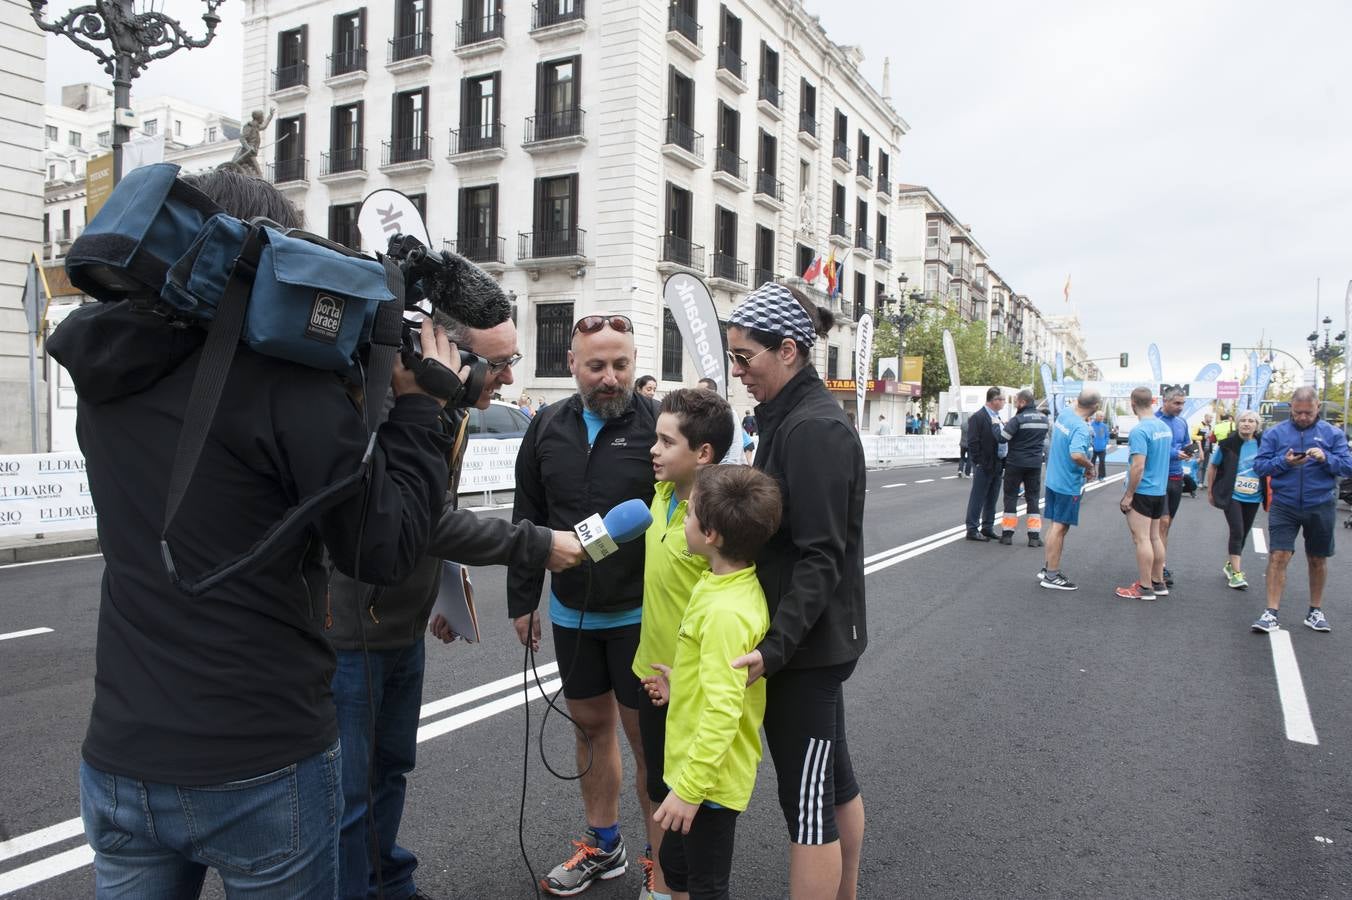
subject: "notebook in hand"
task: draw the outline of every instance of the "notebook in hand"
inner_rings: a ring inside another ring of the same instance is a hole
[[[439,591],[432,611],[432,616],[441,615],[457,636],[469,643],[478,643],[480,639],[477,616],[473,599],[473,589],[468,568],[448,560],[442,560]]]

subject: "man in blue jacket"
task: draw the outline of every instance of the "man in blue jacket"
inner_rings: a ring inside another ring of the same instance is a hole
[[[1193,457],[1186,420],[1181,414],[1186,401],[1186,394],[1182,388],[1173,385],[1162,392],[1161,407],[1156,416],[1171,429],[1173,437],[1169,453],[1169,469],[1166,493],[1166,513],[1160,520],[1160,535],[1167,555],[1168,540],[1172,523],[1178,512],[1183,492],[1183,463]],[[1173,577],[1166,564],[1164,571],[1164,584],[1170,588],[1173,584]]]
[[[1297,533],[1303,530],[1309,575],[1310,607],[1303,624],[1316,631],[1327,632],[1332,630],[1322,610],[1322,597],[1327,575],[1327,561],[1334,553],[1336,487],[1340,478],[1352,476],[1352,460],[1344,432],[1317,418],[1319,405],[1314,389],[1303,385],[1292,394],[1290,419],[1264,432],[1253,470],[1260,476],[1268,476],[1273,496],[1268,516],[1270,557],[1267,572],[1267,608],[1252,626],[1254,632],[1270,632],[1278,629],[1278,611]]]

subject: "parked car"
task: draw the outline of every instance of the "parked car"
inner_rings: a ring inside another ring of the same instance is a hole
[[[484,410],[473,408],[469,410],[469,421],[467,431],[469,439],[503,439],[524,437],[530,418],[515,405],[501,401],[491,401],[489,407]]]

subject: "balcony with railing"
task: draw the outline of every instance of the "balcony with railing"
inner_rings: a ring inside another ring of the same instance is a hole
[[[505,128],[501,122],[468,125],[459,129],[452,129],[449,134],[449,143],[448,158],[452,163],[461,164],[506,158],[505,137]]]
[[[782,93],[777,83],[763,78],[758,82],[758,108],[776,121],[782,119],[783,113],[781,106]]]
[[[713,174],[713,180],[738,191],[743,191],[748,188],[747,179],[747,163],[733,151],[725,147],[719,147],[715,154],[715,168]]]
[[[586,29],[584,0],[542,0],[532,6],[532,18],[531,33],[537,40],[555,36],[583,31]]]
[[[400,72],[423,66],[430,66],[432,61],[432,32],[425,30],[395,37],[390,40],[387,67],[393,72]]]
[[[273,94],[279,94],[284,92],[288,94],[301,93],[308,93],[308,63],[299,63],[293,65],[281,67],[273,71]]]
[[[570,107],[559,110],[525,118],[523,147],[529,152],[546,152],[569,147],[579,147],[587,142],[584,134],[585,110],[579,107]]]
[[[891,265],[893,261],[893,251],[886,244],[885,240],[881,238],[876,242],[875,253],[875,261],[882,265]]]
[[[873,187],[873,171],[871,163],[866,159],[861,158],[856,160],[856,178],[861,187],[868,189]]]
[[[336,148],[321,154],[321,168],[318,180],[328,183],[350,180],[358,180],[366,176],[366,151],[364,147]]]
[[[736,51],[726,45],[718,47],[716,74],[720,81],[739,92],[744,92],[747,88],[745,80],[745,62]]]
[[[892,184],[888,175],[880,173],[876,187],[876,191],[879,198],[889,201],[891,200]]]
[[[829,236],[829,240],[835,245],[843,247],[851,247],[853,242],[849,223],[841,216],[833,215],[831,219],[831,224]]]
[[[493,235],[472,235],[462,237],[456,241],[447,241],[453,251],[463,257],[488,268],[505,265],[505,237]]]
[[[772,269],[759,268],[758,267],[753,269],[751,286],[754,288],[758,288],[764,284],[776,282],[777,278]]]
[[[463,20],[457,23],[455,54],[462,58],[481,55],[505,47],[505,29],[504,16],[499,13],[493,13],[486,16]]]
[[[326,59],[327,65],[327,71],[326,84],[332,86],[349,82],[364,81],[367,76],[367,52],[365,48],[358,48],[329,55]]]
[[[304,157],[278,159],[268,165],[268,180],[277,185],[282,185],[307,182],[307,161]]]
[[[530,270],[575,267],[580,270],[586,263],[584,246],[585,230],[578,228],[543,230],[518,234],[518,246],[517,265]]]
[[[755,174],[755,191],[753,199],[757,202],[772,209],[780,210],[784,209],[783,183],[776,178],[773,172],[760,171]]]
[[[844,141],[840,140],[833,141],[832,163],[835,168],[843,172],[848,172],[850,168],[848,144]]]
[[[712,256],[712,264],[710,272],[710,286],[727,290],[741,290],[746,288],[748,275],[747,264],[743,261],[736,259],[733,255],[715,252]]]
[[[703,28],[694,17],[676,5],[669,6],[667,38],[668,43],[680,50],[693,59],[697,60],[703,58],[702,43],[702,34]]]
[[[658,270],[664,274],[685,269],[703,276],[705,268],[705,247],[678,236],[669,234],[660,238]]]
[[[693,169],[698,168],[704,164],[703,135],[695,130],[687,123],[675,116],[669,116],[665,122],[665,134],[662,149],[663,154]]]
[[[433,166],[431,156],[431,137],[425,134],[406,137],[397,137],[390,141],[382,141],[382,153],[381,170],[386,172],[424,170],[430,170]]]
[[[853,251],[870,257],[874,254],[875,244],[871,236],[864,227],[855,228]]]
[[[798,138],[816,150],[820,145],[818,137],[818,124],[814,115],[810,112],[800,111],[798,122]]]

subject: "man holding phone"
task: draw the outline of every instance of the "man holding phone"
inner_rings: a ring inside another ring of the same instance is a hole
[[[1341,478],[1352,476],[1352,460],[1343,431],[1318,419],[1319,403],[1314,389],[1303,385],[1292,394],[1290,419],[1265,431],[1254,464],[1254,472],[1268,477],[1272,496],[1268,517],[1270,554],[1266,577],[1267,608],[1251,627],[1258,633],[1278,630],[1278,611],[1297,534],[1303,531],[1309,576],[1310,606],[1303,624],[1318,632],[1332,630],[1322,609],[1323,591],[1327,576],[1327,560],[1333,556],[1337,484]]]
[[[1181,413],[1186,401],[1186,394],[1181,387],[1173,386],[1165,389],[1162,395],[1160,411],[1155,415],[1170,429],[1173,435],[1169,454],[1168,482],[1166,492],[1166,512],[1160,519],[1160,539],[1167,557],[1168,538],[1172,522],[1177,514],[1184,490],[1183,479],[1183,462],[1192,458],[1196,450],[1196,445],[1190,443],[1189,430]],[[1162,570],[1165,587],[1173,587],[1173,577],[1167,566]]]

